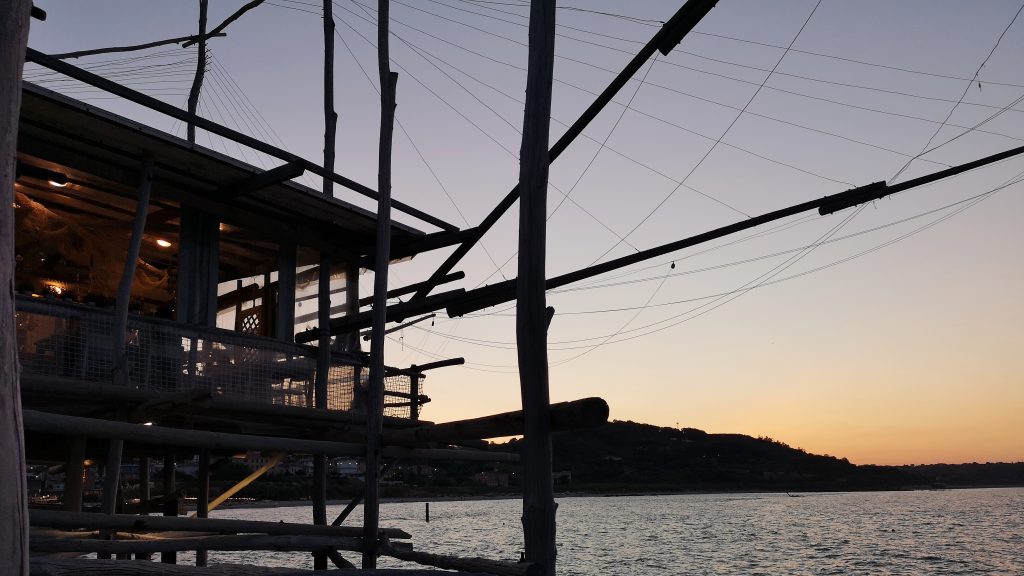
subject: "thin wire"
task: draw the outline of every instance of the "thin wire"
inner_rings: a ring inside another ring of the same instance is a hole
[[[404,126],[400,119],[396,118],[396,123],[422,162],[467,227],[471,225],[469,221],[449,191]],[[374,91],[379,95],[380,91],[368,73],[338,29],[335,27],[335,33]],[[484,244],[480,242],[483,251],[499,273],[501,273],[500,269],[490,252]]]
[[[778,59],[773,67],[757,89],[743,107],[740,113],[736,115],[726,129],[711,147],[691,169],[682,180],[683,183],[695,172],[714,151],[722,140],[728,134],[760,92],[764,85],[782,62],[788,53],[788,49]],[[680,186],[676,186],[656,207],[627,233],[626,237],[630,236],[667,202],[676,192]],[[818,1],[789,44],[790,48],[796,42],[820,5],[821,0]],[[616,243],[593,261],[598,262],[617,247],[621,243]],[[750,218],[749,214],[741,211],[741,213]]]
[[[863,65],[907,73],[954,80],[973,81],[969,78],[929,72],[909,68],[894,66],[818,52],[803,50],[792,48],[791,52]],[[692,30],[690,34],[723,39],[748,44],[781,49],[785,48],[784,46],[714,33]],[[1024,87],[1022,84],[985,80],[985,84],[1015,87]]]
[[[963,101],[969,91],[976,81],[981,71],[995,52],[1005,35],[1015,22],[1024,8],[1024,3],[1022,3],[1011,20],[1007,25],[999,36],[989,52],[978,67],[972,78],[967,84],[957,101],[951,108],[944,119],[932,134],[919,153],[905,163],[890,180],[890,183],[900,176],[913,162],[927,151],[934,139],[945,126],[957,108]]]
[[[856,184],[827,176],[769,157],[746,148],[722,141],[720,144],[766,161],[827,181],[852,187]],[[525,104],[524,100],[516,97],[484,81],[420,46],[405,38],[404,42],[461,74],[470,80],[479,84],[519,104]],[[716,138],[688,128],[676,123],[644,111],[632,106],[627,106],[613,99],[611,103],[665,125],[710,141],[716,140]],[[636,164],[676,184],[680,184],[679,180],[668,175],[653,167],[610,146],[605,143],[604,147],[608,150],[631,162]],[[595,92],[569,83],[558,81],[557,82],[594,96],[599,95]],[[569,124],[557,117],[551,116],[552,121],[568,128]],[[600,141],[584,132],[580,136],[600,145]],[[684,184],[685,187],[699,194],[704,193]],[[520,67],[503,62],[498,62],[517,69]],[[1016,140],[1023,140],[1004,135],[998,134]]]

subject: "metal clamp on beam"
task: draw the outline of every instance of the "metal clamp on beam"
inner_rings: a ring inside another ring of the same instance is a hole
[[[690,0],[663,26],[657,46],[658,50],[664,55],[668,55],[717,3],[717,0]]]
[[[833,195],[824,197],[818,211],[820,215],[828,215],[841,210],[875,200],[879,199],[891,193],[888,186],[885,181],[881,181],[855,188]]]

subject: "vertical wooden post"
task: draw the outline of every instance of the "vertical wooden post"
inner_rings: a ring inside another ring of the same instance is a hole
[[[148,212],[153,173],[153,159],[147,154],[143,160],[140,182],[138,190],[135,216],[131,235],[115,302],[115,316],[111,336],[113,365],[112,378],[115,387],[129,388],[127,336],[128,311],[135,272]],[[123,439],[109,440],[104,479],[102,501],[102,512],[106,514],[114,514],[116,510],[117,495],[120,484],[120,470],[122,461]]]
[[[210,490],[210,453],[208,449],[202,449],[199,454],[198,479],[198,487],[196,517],[201,518],[207,518],[209,514]],[[196,566],[207,566],[208,555],[206,550],[196,550]]]
[[[76,512],[82,512],[83,490],[83,479],[86,442],[86,436],[74,436],[71,441],[65,468],[64,510]]]
[[[324,168],[331,173],[334,169],[337,115],[334,110],[333,74],[334,70],[334,34],[333,5],[331,0],[323,0],[324,63],[323,76],[323,100],[325,131],[324,136]],[[331,264],[329,256],[321,253],[318,311],[320,333],[317,376],[315,384],[315,404],[318,409],[327,409],[328,397],[328,379],[331,361],[330,352],[330,272]],[[314,469],[313,518],[314,524],[325,525],[327,521],[326,507],[327,457],[322,454],[314,454],[313,459]],[[327,570],[328,560],[326,553],[314,553],[314,570]],[[333,181],[325,177],[323,181],[323,194],[333,198]]]
[[[549,410],[549,392],[547,350],[547,315],[545,293],[546,222],[546,195],[548,183],[549,156],[547,146],[549,135],[555,32],[555,0],[532,0],[530,12],[528,70],[522,144],[520,156],[520,183],[521,199],[516,321],[518,358],[524,419],[523,478],[523,521],[526,560],[541,565],[545,576],[555,575],[555,504],[553,494]]]
[[[360,269],[358,263],[346,262],[344,270],[345,274],[345,292],[346,296],[345,311],[346,315],[354,315],[359,313],[360,306],[359,303],[360,298],[359,275]],[[353,330],[345,335],[344,350],[353,353],[361,351],[361,338],[358,330]]]
[[[164,462],[162,474],[163,482],[163,508],[165,516],[177,516],[178,501],[176,492],[175,481],[175,457],[173,453],[167,453],[164,457]],[[177,557],[176,552],[161,552],[161,563],[176,564]]]
[[[398,75],[389,69],[389,0],[378,0],[378,57],[381,92],[381,117],[379,147],[378,200],[372,325],[371,329],[370,378],[368,393],[367,428],[367,452],[365,478],[366,493],[364,505],[364,548],[362,562],[362,569],[375,569],[379,521],[379,481],[381,436],[383,419],[384,391],[384,352],[389,256],[390,252],[391,194],[391,152],[395,107],[395,98]]]
[[[419,392],[420,388],[419,384],[421,376],[415,373],[410,376],[410,418],[413,420],[418,420],[420,407],[419,396]],[[410,368],[415,371],[415,364]]]
[[[139,474],[139,498],[142,508],[138,513],[142,515],[148,515],[148,502],[151,498],[150,483],[151,485],[150,466],[150,459],[147,455],[138,458]]]
[[[21,79],[29,31],[29,21],[32,4],[30,0],[12,0],[0,13],[0,92],[0,450],[8,460],[0,470],[0,564],[12,575],[28,574],[28,524],[26,475],[19,381],[14,304],[14,242],[15,162],[21,95]]]
[[[290,342],[294,342],[295,312],[296,263],[296,245],[292,242],[279,244],[279,264],[278,285],[275,330],[275,335],[278,339]]]
[[[141,508],[137,513],[141,515],[148,515],[151,496],[150,485],[151,481],[150,470],[150,458],[147,456],[138,457],[139,475],[139,499]],[[152,555],[149,553],[136,553],[135,560],[151,560]]]
[[[330,315],[330,294],[331,260],[326,254],[322,254],[320,260],[318,294],[319,337],[317,368],[314,392],[314,405],[316,409],[327,409],[328,395],[328,382],[331,358],[329,321]],[[313,490],[312,499],[314,524],[321,525],[327,523],[326,512],[326,456],[322,454],[313,454]],[[322,553],[314,553],[314,570],[327,570],[327,556]]]
[[[193,83],[189,95],[187,103],[189,113],[196,114],[197,108],[206,67],[206,33],[208,0],[199,0],[199,40],[197,44],[198,56],[196,69]],[[195,143],[195,126],[191,123],[187,123],[187,140],[192,143]]]

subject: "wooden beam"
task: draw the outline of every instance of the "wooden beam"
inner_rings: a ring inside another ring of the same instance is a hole
[[[272,454],[270,459],[258,469],[254,471],[245,478],[241,480],[223,492],[215,499],[207,504],[207,511],[215,509],[230,498],[280,463],[287,454],[279,452]],[[196,517],[206,517],[198,515],[198,511],[191,516]]]
[[[1024,154],[1024,145],[890,186],[877,182],[776,210],[680,240],[668,243],[551,278],[545,281],[545,289],[550,290],[700,244],[808,211],[818,210],[822,215],[878,199]],[[448,316],[455,317],[481,310],[487,307],[510,301],[516,293],[517,279],[511,279],[468,291],[464,297],[447,306]]]
[[[253,0],[238,9],[238,10],[225,19],[223,22],[208,33],[204,35],[203,40],[215,36],[223,36],[223,30],[230,24],[239,18],[245,13],[261,4],[265,0]],[[185,48],[201,40],[199,35],[181,45]]]
[[[365,446],[358,444],[316,440],[235,434],[149,426],[27,410],[24,413],[25,430],[71,436],[84,434],[90,437],[108,439],[112,438],[129,439],[134,443],[220,450],[264,450],[293,453],[311,454],[320,453],[332,456],[357,456],[365,453]],[[517,455],[503,452],[490,452],[455,449],[403,449],[396,447],[389,447],[380,453],[385,456],[431,459],[447,459],[485,461],[517,461]]]
[[[7,461],[0,469],[0,565],[10,574],[18,576],[28,573],[29,550],[28,542],[26,466],[19,385],[20,368],[18,358],[14,295],[15,237],[14,189],[23,66],[33,4],[28,0],[10,0],[0,11],[0,80],[0,451]]]
[[[222,201],[229,201],[241,196],[275,185],[279,184],[302,175],[305,170],[301,162],[293,160],[282,165],[253,175],[245,179],[219,189],[210,195]]]
[[[287,422],[305,426],[340,426],[365,423],[365,415],[346,411],[321,411],[295,406],[275,405],[224,397],[216,395],[195,406],[197,413],[212,413],[252,419],[264,419],[274,422]],[[210,394],[209,390],[197,389],[180,393],[156,393],[135,389],[123,390],[107,386],[90,386],[84,389],[79,381],[57,381],[53,379],[41,380],[30,379],[24,382],[22,387],[26,395],[37,397],[71,399],[75,401],[99,400],[103,402],[129,402],[157,406],[163,403],[177,403],[189,398],[200,398]],[[389,427],[410,427],[416,425],[404,419],[387,417],[384,423]]]
[[[454,232],[441,230],[412,240],[408,240],[397,243],[393,246],[391,255],[393,259],[401,259],[414,256],[420,253],[447,247],[469,241],[477,231],[473,228]],[[365,259],[365,263],[369,263],[369,259]],[[425,285],[431,281],[425,281]]]
[[[378,310],[384,310],[388,322],[395,321],[401,321],[411,316],[431,312],[442,308],[463,298],[466,291],[462,288],[425,297],[421,299],[387,306],[381,306]],[[330,321],[330,330],[332,334],[346,333],[369,327],[373,321],[373,311],[369,311],[350,316],[335,318]],[[310,343],[318,337],[315,329],[296,334],[295,342],[300,343]]]
[[[361,540],[351,537],[295,535],[214,535],[138,540],[101,540],[86,538],[34,538],[29,542],[33,552],[96,552],[109,554],[175,552],[194,550],[201,552],[210,551],[326,551],[330,549],[338,549],[356,551],[361,549]]]
[[[436,314],[431,313],[416,319],[389,328],[384,331],[385,335],[395,332],[414,325],[426,320],[436,317]],[[369,341],[371,337],[371,332],[364,332],[361,337],[365,341]]]
[[[54,54],[50,54],[51,57],[63,60],[68,59],[72,59],[91,55],[142,50],[165,45],[197,40],[200,36],[194,35],[186,36],[151,42],[142,44],[123,46],[118,46],[94,49],[90,49],[72,52]],[[223,33],[206,35],[207,38],[215,36],[222,37],[227,35]]]
[[[497,561],[481,558],[465,558],[435,554],[404,549],[393,546],[385,536],[379,549],[381,554],[399,559],[439,568],[460,570],[483,573],[499,576],[539,576],[543,574],[542,567],[534,563],[524,562],[520,563]]]
[[[36,557],[31,560],[31,576],[251,576],[296,576],[307,575],[312,576],[313,572],[303,569],[224,564],[219,564],[207,567],[177,566],[161,565],[143,561],[130,561],[55,558],[51,557]],[[359,572],[360,576],[479,576],[478,572],[459,572],[425,569],[379,569]]]
[[[465,364],[465,358],[459,357],[429,363],[422,365],[412,365],[408,368],[403,369],[393,368],[388,368],[387,375],[422,376],[425,371],[445,367],[461,365]]]
[[[383,435],[383,442],[387,445],[403,445],[428,442],[456,443],[462,441],[521,435],[525,432],[524,411],[514,411],[482,417],[387,432]],[[601,425],[607,422],[609,411],[608,405],[603,399],[594,397],[574,401],[551,404],[549,412],[550,421],[549,426],[552,432],[589,428]]]
[[[225,519],[125,515],[121,514],[111,515],[87,513],[73,513],[49,510],[33,509],[29,514],[31,525],[67,529],[99,529],[129,531],[163,531],[167,530],[227,533],[255,533],[273,535],[308,535],[338,537],[359,537],[362,531],[356,527],[334,526],[323,526],[295,523]],[[407,539],[411,537],[406,531],[393,528],[386,528],[381,530],[391,538]]]
[[[466,274],[462,271],[458,271],[432,281],[425,281],[407,285],[403,287],[392,289],[387,291],[386,296],[388,299],[395,298],[414,292],[430,285],[431,287],[463,279]],[[374,300],[373,296],[358,299],[359,306],[367,306],[373,304]]]

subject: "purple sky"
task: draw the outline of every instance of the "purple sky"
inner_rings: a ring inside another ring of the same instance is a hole
[[[826,452],[862,463],[1024,460],[1024,308],[1023,191],[1019,184],[992,191],[1021,176],[1024,160],[1018,159],[829,217],[806,216],[650,262],[548,294],[557,311],[549,336],[553,401],[599,395],[610,402],[613,418],[771,436],[815,452]],[[910,164],[897,181],[1020,145],[1024,137],[1024,73],[1019,64],[1024,34],[1019,1],[789,1],[723,0],[674,52],[643,68],[629,85],[551,169],[548,272],[551,276],[781,207],[896,175],[909,159],[939,145]],[[392,5],[392,66],[399,74],[393,196],[461,226],[474,226],[515,183],[525,80],[527,7],[521,0],[395,0]],[[265,138],[311,160],[322,157],[322,25],[317,1],[269,0],[209,43],[213,61],[201,105],[203,116]],[[393,335],[387,363],[400,366],[465,355],[467,366],[436,371],[427,379],[425,419],[440,421],[514,409],[519,405],[512,307],[502,306],[462,319],[439,319]],[[552,134],[555,139],[605,85],[679,5],[662,0],[631,3],[578,0],[559,11]],[[376,83],[374,2],[338,0],[336,62],[339,172],[366,184],[376,183],[378,98],[358,62]],[[195,32],[195,2],[50,1],[41,4],[50,17],[32,24],[31,47],[47,52],[139,43]],[[171,46],[134,54],[146,58],[117,67],[107,55],[75,60],[146,92],[183,106],[196,52]],[[465,288],[514,276],[517,212],[511,211],[462,264]],[[182,125],[30,69],[27,78],[181,136]],[[420,281],[447,255],[438,252],[392,267],[394,286]],[[201,132],[199,144],[259,164],[266,160]],[[216,24],[244,2],[214,0],[209,19]],[[336,196],[368,206],[356,194],[336,189]],[[430,226],[396,214],[397,219],[430,231]],[[368,294],[373,275],[365,274],[361,283]]]

